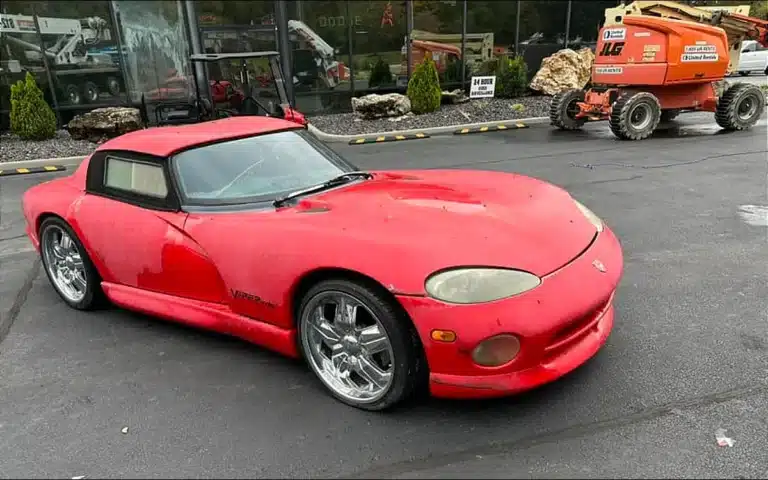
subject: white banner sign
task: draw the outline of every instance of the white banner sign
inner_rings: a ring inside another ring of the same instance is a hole
[[[495,94],[495,86],[496,76],[471,76],[470,98],[493,98]]]

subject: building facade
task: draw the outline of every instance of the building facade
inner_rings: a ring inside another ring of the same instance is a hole
[[[0,5],[0,115],[6,125],[10,106],[10,85],[31,71],[62,123],[83,111],[105,106],[136,105],[143,97],[157,100],[190,94],[196,69],[189,57],[195,53],[227,53],[273,50],[281,53],[285,78],[293,78],[288,90],[298,109],[308,114],[348,110],[351,97],[373,92],[403,92],[414,65],[428,54],[437,62],[444,89],[461,87],[476,66],[498,55],[520,53],[534,74],[544,56],[564,47],[594,46],[605,8],[617,5],[617,1],[422,0],[393,1],[385,0],[92,0],[81,2],[4,0]],[[196,72],[212,78],[210,72]]]

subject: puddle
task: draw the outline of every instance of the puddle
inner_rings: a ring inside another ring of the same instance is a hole
[[[739,215],[744,222],[752,226],[768,227],[768,206],[750,205],[743,205],[739,207]]]

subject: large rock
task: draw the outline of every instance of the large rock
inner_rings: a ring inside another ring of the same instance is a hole
[[[371,94],[360,97],[352,97],[352,107],[353,111],[365,119],[374,119],[386,117],[399,117],[408,114],[411,110],[411,103],[407,96],[395,93],[381,95],[377,94]]]
[[[539,91],[548,95],[553,95],[569,89],[583,89],[589,81],[591,74],[591,70],[595,57],[594,53],[587,47],[577,51],[570,49],[563,49],[544,59],[539,70],[534,77],[530,85],[531,89]]]
[[[139,110],[135,108],[123,107],[108,107],[106,108],[99,108],[76,116],[67,124],[66,128],[73,139],[86,140],[97,143],[119,136],[132,131],[139,130],[144,127]]]

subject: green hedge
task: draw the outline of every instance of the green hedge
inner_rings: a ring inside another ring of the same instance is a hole
[[[416,67],[408,83],[407,91],[407,95],[411,103],[412,111],[417,114],[433,112],[440,108],[442,94],[440,85],[438,72],[434,62],[430,57],[425,56],[424,61]]]
[[[377,61],[372,65],[369,83],[369,87],[387,86],[395,83],[392,73],[391,73],[389,64],[383,59],[381,57],[377,57]]]
[[[11,110],[10,115],[11,131],[21,138],[27,140],[43,140],[52,138],[56,135],[57,123],[56,116],[43,97],[43,93],[37,85],[34,76],[27,71],[24,82],[20,80],[11,86]]]

